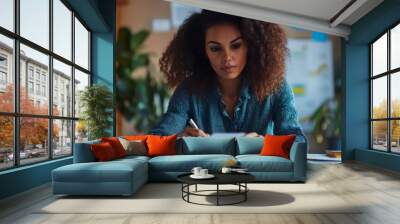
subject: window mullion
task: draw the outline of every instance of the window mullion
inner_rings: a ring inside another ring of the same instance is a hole
[[[373,140],[374,142],[373,133],[373,120],[372,122],[373,116],[373,93],[373,81],[372,77],[373,67],[373,50],[372,43],[369,47],[369,53],[370,51],[369,60],[370,63],[369,70],[370,68],[369,73],[369,116],[370,120],[369,125],[369,145],[370,145],[369,149],[373,149]]]
[[[393,117],[391,115],[391,76],[390,72],[387,76],[387,80],[388,90],[387,95],[388,99],[387,102],[388,118],[389,118]],[[387,56],[387,71],[391,70],[390,69],[390,28],[389,31],[387,33]],[[391,125],[392,121],[390,120],[389,119],[387,123],[388,141],[388,152],[391,152]]]
[[[71,31],[72,39],[71,37],[72,45],[71,53],[72,57],[72,65],[73,63],[71,74],[71,88],[72,94],[71,98],[72,102],[71,109],[71,117],[75,118],[75,23],[74,19],[75,17],[75,13],[76,12],[72,11],[71,21],[72,25],[72,33]],[[71,134],[71,145],[72,155],[74,155],[74,154],[75,146],[74,148],[75,142],[75,130],[76,122],[74,119],[71,123],[72,127]]]
[[[374,139],[372,127],[373,127],[372,121],[373,117],[372,108],[372,70],[372,44],[370,44],[369,47],[369,59],[368,57],[369,63],[369,78],[368,76],[369,84],[368,82],[369,90],[368,92],[369,96],[369,144],[369,149],[372,149],[374,145],[373,143]]]
[[[53,121],[52,117],[53,113],[53,91],[52,93],[53,85],[53,59],[52,55],[49,55],[49,61],[48,82],[49,84],[48,87],[49,108],[48,112],[50,117],[48,120],[48,140],[49,144],[48,145],[49,159],[53,159]],[[49,0],[49,48],[50,52],[53,52],[53,0]]]
[[[19,135],[20,137],[20,118],[17,116],[20,112],[20,106],[19,104],[20,94],[20,46],[19,39],[15,37],[14,42],[14,61],[13,65],[14,77],[14,113],[15,111],[14,118],[14,136],[13,134],[14,142],[14,166],[19,166],[20,162],[20,155],[19,150],[20,140]],[[20,0],[14,0],[14,29],[16,34],[19,35],[20,31],[20,19],[19,14],[20,4]]]

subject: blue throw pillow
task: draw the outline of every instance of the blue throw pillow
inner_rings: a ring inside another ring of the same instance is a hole
[[[235,151],[235,143],[234,138],[230,137],[182,137],[182,144],[180,148],[179,146],[177,154],[187,154],[191,155],[200,154],[221,154],[234,155]]]
[[[260,153],[263,146],[264,141],[264,137],[236,137],[236,155],[251,154],[258,154]]]

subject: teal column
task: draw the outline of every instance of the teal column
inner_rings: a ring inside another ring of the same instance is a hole
[[[103,16],[109,28],[109,32],[93,32],[91,40],[92,48],[92,84],[100,83],[105,85],[109,87],[113,94],[115,96],[115,54],[115,11],[115,1],[99,1],[98,4],[99,9]],[[114,107],[112,121],[113,119],[113,124],[109,130],[112,135],[115,136],[116,115],[115,106],[115,97],[114,98]]]

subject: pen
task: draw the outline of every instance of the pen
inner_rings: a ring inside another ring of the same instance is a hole
[[[196,129],[200,129],[199,128],[193,120],[194,119],[190,119],[189,121],[189,125]]]

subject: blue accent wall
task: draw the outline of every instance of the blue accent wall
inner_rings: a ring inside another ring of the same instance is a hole
[[[98,1],[98,8],[101,13],[104,17],[106,22],[110,28],[108,32],[93,32],[91,40],[92,46],[92,70],[93,74],[92,81],[94,83],[100,83],[104,84],[109,87],[112,92],[115,93],[115,84],[114,86],[115,78],[115,50],[114,46],[116,46],[115,39],[116,33],[115,29],[116,19],[116,4],[114,0],[108,1]],[[114,124],[110,127],[109,131],[112,136],[116,136],[116,112],[115,110],[116,106],[115,97],[114,97],[113,109],[114,107],[112,120]]]
[[[92,42],[92,50],[91,54],[92,60],[91,69],[93,74],[92,79],[92,83],[105,83],[114,93],[115,67],[115,55],[114,51],[115,41],[115,4],[115,0],[66,0],[79,15],[90,29],[92,33],[91,44]],[[3,171],[0,171],[0,199],[16,194],[47,183],[51,181],[51,171],[56,168],[62,166],[67,165],[72,163],[72,157],[68,157],[62,159],[54,160]],[[109,131],[115,134],[115,110],[113,118],[113,125]]]
[[[369,100],[369,48],[368,44],[393,25],[400,21],[400,0],[386,0],[353,25],[352,24],[350,37],[344,44],[345,52],[344,56],[345,70],[343,78],[344,90],[344,117],[342,125],[344,132],[342,137],[343,149],[343,160],[355,160],[393,170],[400,170],[400,156],[369,150],[369,127]]]

